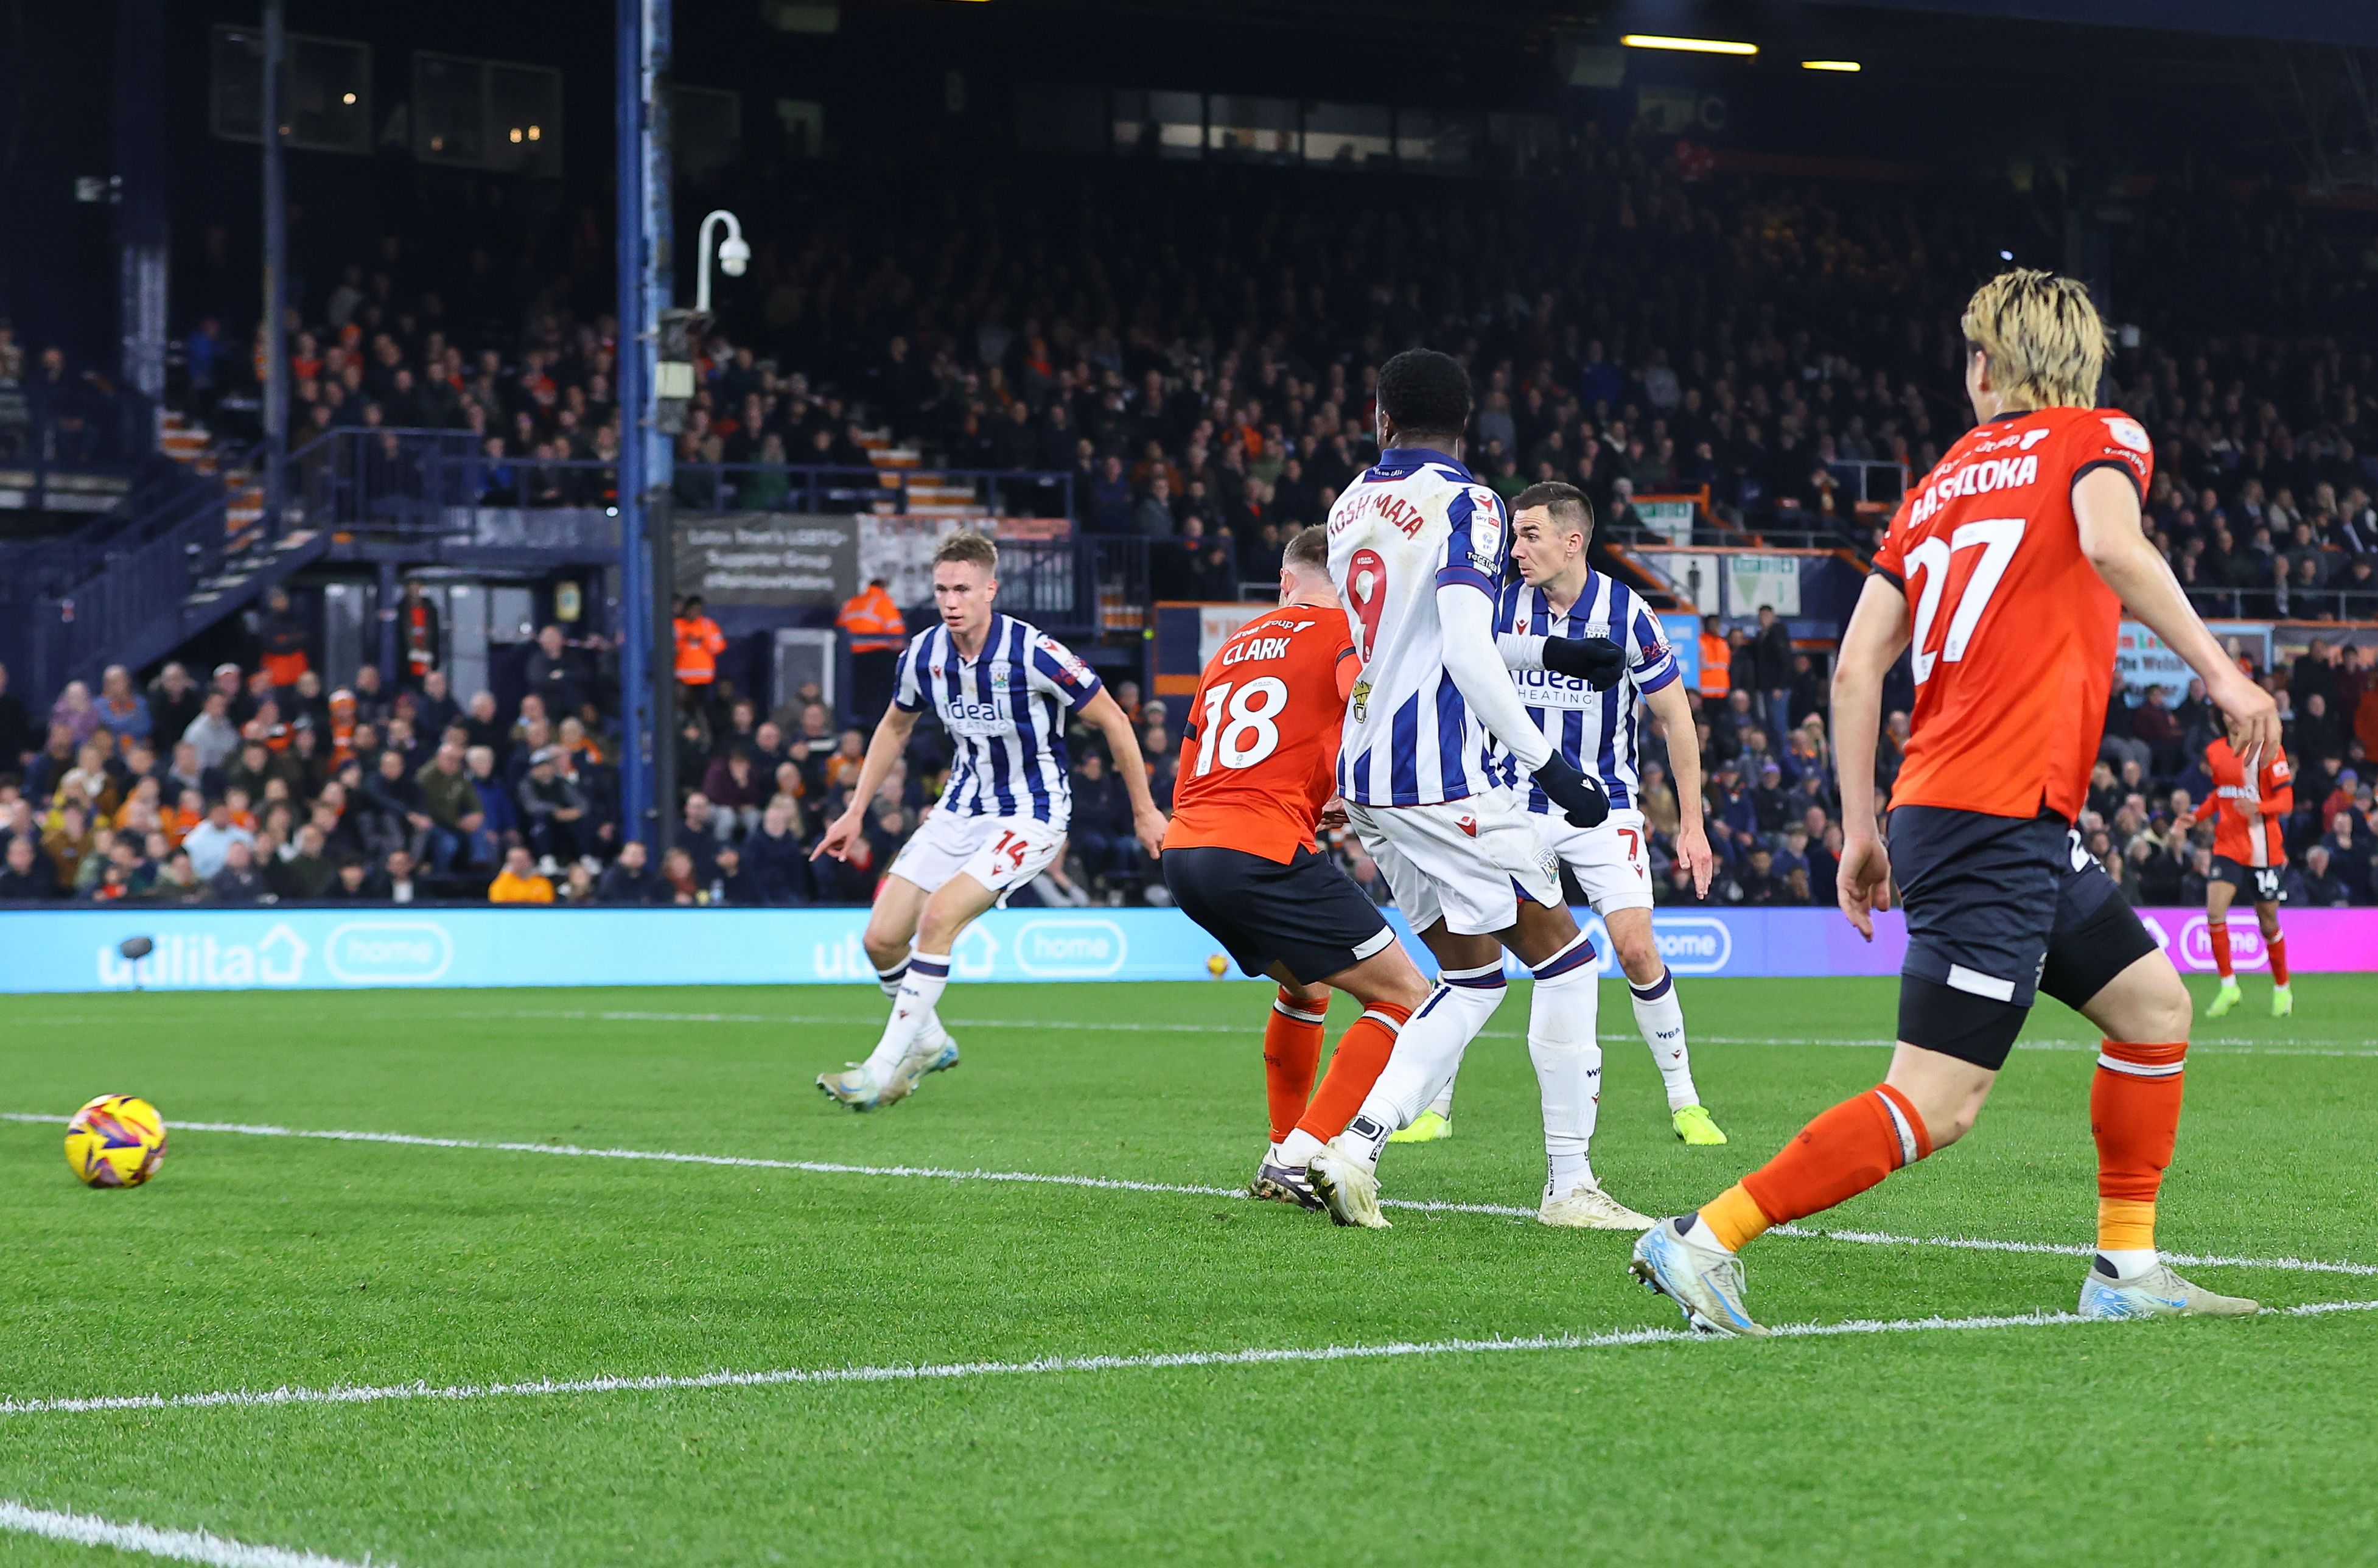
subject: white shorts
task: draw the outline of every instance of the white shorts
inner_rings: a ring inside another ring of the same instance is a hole
[[[1033,879],[1055,861],[1067,838],[1063,827],[1029,818],[960,814],[938,809],[930,814],[893,862],[888,873],[913,884],[931,895],[958,874],[967,874],[996,895],[1002,906],[1010,893]]]
[[[1536,815],[1543,839],[1576,878],[1592,910],[1605,918],[1616,910],[1653,908],[1643,819],[1639,810],[1613,810],[1603,823],[1592,828],[1576,828],[1559,815]]]
[[[1385,874],[1397,903],[1417,933],[1443,919],[1449,933],[1461,935],[1491,935],[1515,924],[1522,897],[1551,908],[1561,904],[1557,862],[1539,837],[1534,818],[1515,794],[1500,789],[1465,801],[1404,807],[1348,806],[1349,817],[1363,846]]]

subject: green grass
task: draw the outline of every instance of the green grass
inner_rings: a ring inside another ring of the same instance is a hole
[[[409,1567],[492,1562],[1675,1562],[2337,1561],[2373,1550],[2378,1312],[2238,1322],[2059,1327],[842,1384],[367,1404],[0,1415],[0,1498]],[[64,1168],[57,1125],[0,1124],[0,1395],[21,1399],[423,1381],[434,1384],[1600,1333],[1676,1322],[1625,1276],[1627,1240],[1488,1215],[1396,1212],[1390,1233],[1338,1232],[1312,1216],[1230,1198],[643,1163],[176,1130],[164,1174],[136,1192],[88,1192]],[[944,1006],[967,1060],[908,1103],[866,1117],[828,1107],[809,1080],[871,1044],[883,1004],[859,988],[0,998],[0,1110],[63,1114],[101,1091],[142,1092],[176,1119],[854,1163],[1060,1173],[1233,1188],[1248,1176],[1263,1139],[1258,987],[956,987]],[[2368,1085],[2378,1073],[2378,978],[2307,976],[2288,1021],[2259,1016],[2268,992],[2198,1032],[2180,1158],[2165,1188],[2163,1243],[2178,1251],[2378,1262]],[[1759,1163],[1814,1112],[1879,1078],[1892,1017],[1891,982],[1701,982],[1684,985],[1700,1085],[1733,1144],[1701,1152],[1677,1146],[1618,985],[1603,991],[1608,1069],[1595,1164],[1613,1192],[1654,1213],[1690,1206]],[[1897,1234],[2085,1244],[2094,1212],[2086,1024],[2046,1003],[2018,1054],[1972,1138],[1838,1211],[1831,1224]],[[2083,1264],[2072,1258],[1776,1237],[1751,1253],[1753,1303],[1778,1323],[2069,1310]],[[1519,987],[1464,1068],[1453,1141],[1389,1152],[1389,1196],[1532,1204],[1542,1152]],[[2203,1279],[2277,1304],[2378,1298],[2378,1278],[2219,1266]],[[89,1562],[92,1550],[0,1535],[0,1563]]]

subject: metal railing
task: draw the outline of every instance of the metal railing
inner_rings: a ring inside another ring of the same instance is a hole
[[[2265,586],[2230,589],[2191,586],[2186,591],[2190,602],[2206,618],[2261,620],[2378,621],[2378,589],[2314,588]]]
[[[618,464],[599,459],[492,458],[469,431],[354,428],[329,431],[292,458],[290,501],[309,526],[450,531],[453,508],[555,509],[616,506],[618,496]],[[1073,518],[1074,476],[1060,472],[956,469],[922,470],[870,466],[679,463],[669,488],[673,503],[679,511],[870,512],[889,498],[895,511],[944,510]],[[959,486],[969,491],[969,501],[953,501],[945,492]],[[932,487],[931,498],[912,498],[912,489]]]

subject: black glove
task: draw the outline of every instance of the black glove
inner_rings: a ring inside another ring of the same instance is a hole
[[[1584,680],[1596,691],[1606,691],[1615,685],[1626,669],[1625,651],[1611,639],[1596,637],[1580,639],[1549,636],[1545,637],[1543,658],[1545,669],[1566,676]]]
[[[1556,752],[1531,776],[1553,804],[1562,810],[1571,826],[1589,828],[1601,825],[1609,815],[1610,802],[1599,778],[1581,773]]]

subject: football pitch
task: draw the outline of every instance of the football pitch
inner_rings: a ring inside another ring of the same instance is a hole
[[[2378,1551],[2378,977],[2307,976],[2292,1019],[2270,1020],[2260,976],[2230,1018],[2200,1021],[2160,1238],[2204,1284],[2284,1309],[2247,1322],[2072,1322],[2095,1213],[2087,1024],[2045,1001],[1973,1136],[1845,1207],[1747,1252],[1753,1309],[1799,1332],[1770,1342],[1696,1341],[1625,1272],[1630,1236],[1534,1224],[1543,1149],[1519,984],[1467,1061],[1450,1141],[1388,1151],[1387,1233],[1236,1197],[1262,1150],[1261,986],[953,986],[943,1009],[966,1059],[907,1103],[863,1116],[828,1105],[810,1082],[871,1045],[884,1004],[861,987],[0,997],[1,1200],[0,1563],[133,1560],[55,1538],[60,1515],[220,1537],[205,1562],[469,1563],[2340,1562]],[[1690,1207],[1762,1161],[1814,1112],[1880,1077],[1894,1010],[1891,981],[1687,981],[1698,1080],[1731,1145],[1679,1146],[1618,983],[1603,987],[1605,1082],[1594,1164],[1612,1193],[1655,1215]],[[130,1192],[83,1189],[60,1155],[65,1117],[102,1091],[150,1097],[174,1130],[162,1175]]]

